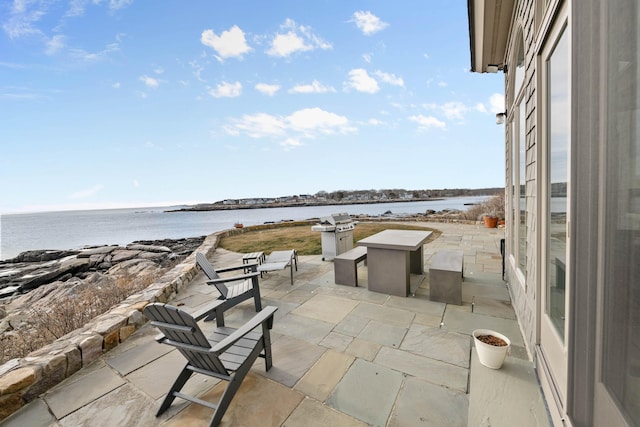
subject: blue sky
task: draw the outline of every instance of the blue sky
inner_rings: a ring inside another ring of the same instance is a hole
[[[482,75],[471,73],[466,2],[425,0],[327,1],[97,0],[17,0],[0,2],[0,212],[171,205],[211,202],[228,198],[270,197],[326,191],[394,188],[415,189],[498,187],[504,185],[504,127],[495,124],[495,113],[504,110],[502,74]]]

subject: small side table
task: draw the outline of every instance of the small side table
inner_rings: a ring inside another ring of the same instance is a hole
[[[243,264],[248,264],[252,262],[256,262],[260,265],[262,264],[266,257],[263,251],[258,251],[260,252],[254,252],[243,255],[242,260]],[[264,272],[260,272],[260,276],[262,277],[263,273]]]

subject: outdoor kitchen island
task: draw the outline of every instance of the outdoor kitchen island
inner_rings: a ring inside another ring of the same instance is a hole
[[[405,297],[410,293],[410,274],[423,274],[423,244],[431,235],[431,231],[405,230],[385,230],[357,242],[358,245],[367,247],[368,277],[368,289],[372,291]]]

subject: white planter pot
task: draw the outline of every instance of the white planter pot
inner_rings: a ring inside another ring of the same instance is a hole
[[[476,349],[480,363],[489,368],[494,369],[499,369],[502,365],[510,349],[511,343],[507,337],[495,331],[486,329],[477,329],[472,332]],[[505,341],[508,344],[505,346],[495,346],[482,342],[476,338],[483,335],[492,335]]]

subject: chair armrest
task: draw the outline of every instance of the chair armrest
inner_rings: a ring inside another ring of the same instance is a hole
[[[258,266],[258,263],[247,263],[249,264],[245,264],[231,267],[226,267],[214,270],[218,273],[221,273],[238,270],[242,269],[253,268]]]
[[[250,279],[259,276],[260,272],[254,272],[246,274],[229,277],[218,278],[218,279],[207,280],[206,283],[210,285],[214,285],[217,283],[224,283],[243,280]]]
[[[267,306],[242,326],[226,338],[218,343],[211,351],[218,354],[223,352],[258,326],[266,322],[270,322],[278,308],[273,306]]]
[[[201,320],[208,316],[211,312],[216,310],[217,308],[225,303],[225,300],[216,300],[212,303],[201,308],[190,314],[197,321]]]

